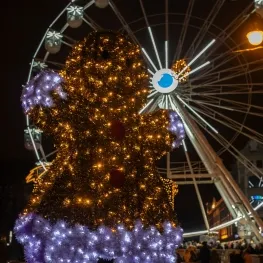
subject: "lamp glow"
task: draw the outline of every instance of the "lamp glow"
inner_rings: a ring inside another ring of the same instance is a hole
[[[255,46],[260,45],[263,41],[263,31],[259,30],[254,30],[256,31],[252,31],[247,34],[247,37],[250,44]]]

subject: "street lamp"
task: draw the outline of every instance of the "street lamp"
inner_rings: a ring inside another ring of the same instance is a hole
[[[263,31],[259,30],[255,30],[250,32],[246,35],[246,36],[250,44],[255,46],[260,45],[263,41]]]
[[[258,45],[262,44],[263,40],[263,22],[262,18],[259,14],[258,12],[253,12],[250,14],[248,31],[249,31],[246,36],[250,44],[254,46],[258,46]],[[261,2],[256,3],[259,5]]]

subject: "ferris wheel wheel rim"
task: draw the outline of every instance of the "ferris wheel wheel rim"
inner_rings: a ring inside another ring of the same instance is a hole
[[[42,45],[47,34],[50,29],[67,10],[67,9],[70,5],[69,3],[62,11],[53,21],[50,25],[43,37],[36,51],[32,60],[33,63]],[[216,36],[215,35],[212,31],[211,33],[211,28],[215,28],[221,32],[223,32],[223,29],[213,23],[207,32],[208,35]],[[141,17],[130,22],[126,24],[129,26],[140,21],[144,19],[143,15],[142,17]],[[251,77],[250,73],[246,71],[245,75],[247,84],[252,82],[251,81]],[[186,14],[182,13],[168,12],[169,17],[170,16],[183,16]],[[165,15],[165,13],[157,13],[159,14],[154,14],[148,15],[148,18],[156,17]],[[232,137],[231,142],[234,143],[235,139],[239,136],[240,132],[235,132]],[[132,32],[135,34],[143,30],[147,30],[147,27],[140,27],[140,28]],[[152,27],[162,26],[166,24],[163,22],[164,23],[159,23],[151,24],[151,28]],[[63,33],[67,28],[68,27],[68,23],[66,23],[59,32],[59,33]],[[227,151],[227,148],[223,147],[217,152],[221,155],[226,151]],[[192,15],[190,17],[201,21],[206,21],[203,18]],[[187,26],[190,27],[200,30],[202,28],[199,26],[197,26],[190,24]],[[178,23],[169,22],[169,25],[181,25],[184,23],[182,22],[176,22]],[[238,45],[237,44],[231,36],[227,39],[229,40],[236,46]],[[44,61],[45,63],[49,55],[49,52],[46,52],[43,62]],[[32,64],[31,62],[31,66],[28,78],[28,80],[30,79],[32,71]],[[232,47],[226,43],[220,43],[225,45],[228,50]],[[84,10],[91,6],[90,2],[85,6]],[[120,31],[125,30],[123,26],[116,31]],[[241,54],[245,61],[246,64],[247,62],[246,57]],[[246,121],[247,116],[248,115],[244,116],[243,123]],[[243,65],[243,64],[240,60],[239,63]],[[248,94],[249,97],[252,94]],[[249,78],[250,80],[247,79]]]

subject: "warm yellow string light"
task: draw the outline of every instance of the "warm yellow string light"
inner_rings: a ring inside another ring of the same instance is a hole
[[[141,219],[145,225],[155,225],[160,228],[162,222],[168,220],[174,224],[176,223],[175,213],[169,203],[169,197],[171,203],[176,192],[174,184],[169,180],[161,179],[157,172],[155,165],[156,160],[170,150],[174,139],[167,129],[169,121],[167,112],[162,110],[148,115],[138,115],[139,110],[146,103],[148,76],[139,48],[133,44],[123,36],[114,34],[92,33],[83,41],[73,48],[73,52],[67,60],[65,69],[61,74],[65,80],[63,88],[68,96],[65,102],[54,96],[55,108],[34,108],[29,115],[36,125],[53,137],[56,146],[59,151],[48,172],[42,176],[36,185],[28,208],[25,213],[36,210],[45,217],[53,219],[65,219],[70,222],[84,224],[94,228],[102,224],[112,227],[121,222],[131,229],[136,219]],[[124,184],[120,189],[111,184],[111,169],[118,169],[119,173],[125,176]],[[119,140],[113,136],[113,123],[116,119],[125,127],[125,136]]]
[[[174,74],[178,74],[186,67],[187,67],[185,71],[184,72],[183,76],[180,76],[180,82],[186,82],[188,78],[188,74],[191,70],[189,66],[187,66],[187,63],[185,59],[181,59],[181,60],[176,61],[173,65],[171,69],[176,73]]]

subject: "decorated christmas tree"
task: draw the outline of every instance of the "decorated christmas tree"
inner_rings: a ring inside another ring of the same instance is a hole
[[[182,241],[182,231],[177,225],[176,217],[172,206],[174,186],[172,182],[159,176],[156,167],[156,161],[170,150],[175,137],[170,128],[172,120],[167,111],[161,110],[145,115],[140,115],[139,112],[146,102],[148,93],[148,80],[147,70],[139,48],[125,36],[109,32],[94,32],[83,41],[77,44],[68,58],[64,70],[58,73],[53,71],[42,71],[29,82],[23,90],[22,99],[24,109],[37,126],[53,137],[58,151],[57,155],[46,173],[38,179],[28,206],[17,221],[15,229],[18,240],[24,246],[27,263],[66,262],[74,263],[98,262],[99,258],[128,263],[139,262],[175,262],[175,249]]]

